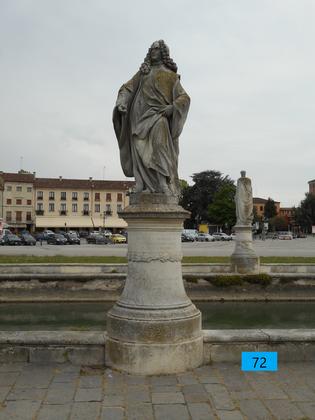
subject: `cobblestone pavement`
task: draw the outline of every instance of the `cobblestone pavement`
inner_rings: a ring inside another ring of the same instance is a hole
[[[280,365],[278,372],[241,372],[237,364],[216,364],[199,368],[185,374],[143,377],[121,374],[105,368],[63,365],[6,364],[0,365],[0,420],[14,419],[51,420],[75,419],[90,420],[120,420],[124,419],[143,420],[184,420],[188,419],[199,420],[220,419],[224,420],[255,419],[315,419],[315,363],[287,363]]]

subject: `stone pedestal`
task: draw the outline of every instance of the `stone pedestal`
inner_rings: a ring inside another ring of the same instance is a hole
[[[232,271],[236,273],[243,274],[255,274],[259,273],[259,269],[260,265],[259,258],[256,254],[253,248],[252,231],[251,226],[243,225],[237,225],[234,227],[236,235],[236,240],[234,253],[231,256],[231,263]]]
[[[182,260],[181,241],[182,222],[190,214],[177,204],[175,197],[159,194],[138,193],[130,195],[130,205],[120,214],[128,222],[128,272],[125,287],[119,300],[108,313],[107,323],[106,364],[113,368],[133,374],[141,374],[145,375],[183,372],[201,365],[203,358],[203,340],[201,326],[201,315],[186,294],[182,279],[181,258]]]

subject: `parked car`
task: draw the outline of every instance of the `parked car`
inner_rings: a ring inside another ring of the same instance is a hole
[[[47,239],[47,244],[58,245],[65,245],[67,244],[67,240],[63,235],[59,234],[51,234],[53,235],[49,235]]]
[[[7,234],[3,236],[1,240],[1,245],[7,245],[11,246],[18,245],[22,245],[22,241],[17,235],[13,234]]]
[[[234,239],[229,235],[228,235],[225,233],[219,232],[215,232],[217,233],[213,233],[212,235],[215,240],[222,241],[230,241]]]
[[[22,233],[20,237],[21,240],[23,245],[37,246],[36,245],[36,240],[31,234],[27,233]]]
[[[71,244],[80,245],[81,242],[79,237],[78,237],[76,233],[64,233],[63,235],[66,239],[68,244]]]
[[[192,236],[194,239],[195,241],[198,235],[198,231],[195,229],[183,229],[182,233],[186,235]]]
[[[120,234],[112,234],[111,239],[112,243],[116,244],[117,243],[126,243],[127,241],[126,237]]]
[[[196,239],[197,241],[206,242],[211,242],[215,240],[213,236],[209,234],[205,233],[199,233]]]
[[[96,233],[98,234],[93,233],[95,234],[91,234],[88,236],[86,238],[88,244],[107,244],[111,243],[111,240],[109,238],[102,234]]]
[[[80,238],[85,238],[89,236],[89,232],[87,231],[80,231],[79,230],[78,235]]]
[[[270,232],[266,234],[266,239],[278,239],[278,233],[274,232]]]
[[[192,235],[184,233],[182,233],[181,236],[181,242],[193,242],[195,241],[195,237]]]
[[[281,240],[293,240],[293,236],[291,232],[279,232],[278,235],[278,239]]]

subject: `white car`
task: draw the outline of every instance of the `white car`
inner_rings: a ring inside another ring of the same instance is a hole
[[[292,236],[291,232],[279,232],[278,237],[279,240],[293,240],[293,234]]]
[[[224,241],[231,241],[232,239],[232,237],[231,236],[224,233],[218,232],[214,233],[212,235],[215,240]]]
[[[205,233],[199,233],[196,239],[198,241],[207,242],[211,242],[215,240],[212,235]]]

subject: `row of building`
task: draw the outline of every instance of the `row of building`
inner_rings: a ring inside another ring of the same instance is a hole
[[[84,179],[44,178],[38,178],[35,173],[21,171],[17,173],[10,173],[0,172],[0,218],[15,231],[26,229],[32,232],[36,230],[51,229],[66,229],[87,230],[103,228],[107,228],[114,231],[123,229],[127,226],[125,221],[117,214],[129,204],[129,192],[134,183],[130,181],[120,181]]]

